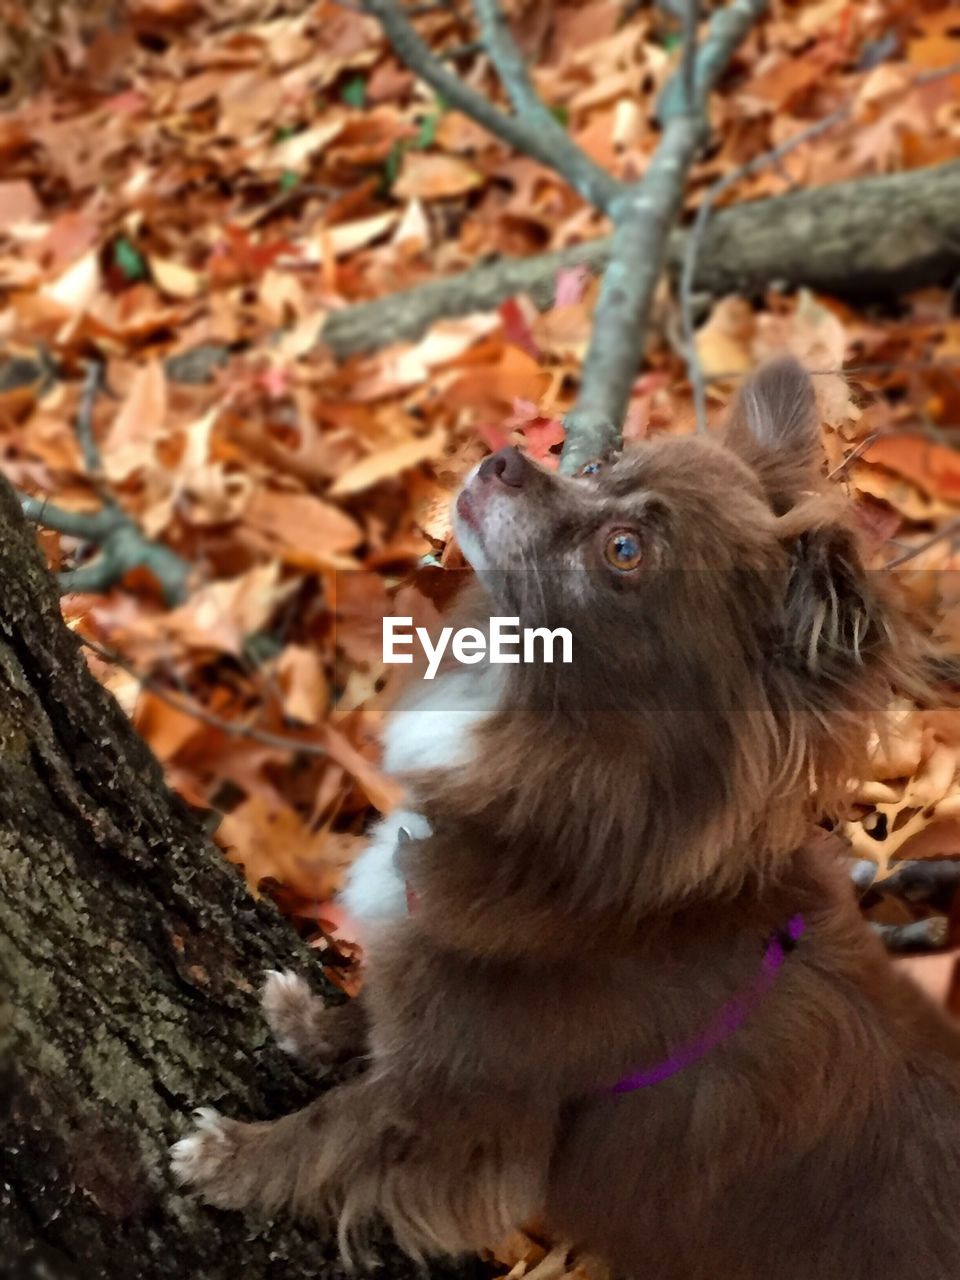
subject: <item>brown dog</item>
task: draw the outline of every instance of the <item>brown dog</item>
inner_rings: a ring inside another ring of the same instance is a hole
[[[275,974],[266,987],[266,1014],[288,1048],[317,1064],[366,1046],[370,1069],[296,1115],[244,1125],[207,1111],[174,1153],[176,1173],[221,1207],[337,1217],[344,1245],[373,1216],[384,1218],[411,1254],[454,1253],[488,1245],[543,1210],[554,1232],[603,1256],[621,1272],[655,1280],[950,1280],[960,1275],[960,1036],[892,967],[860,919],[846,874],[807,842],[812,822],[836,811],[862,761],[871,719],[895,688],[916,684],[917,656],[909,631],[862,568],[841,510],[818,482],[816,421],[809,378],[792,360],[766,367],[742,390],[723,444],[701,437],[656,439],[592,474],[568,480],[505,450],[480,466],[457,499],[458,536],[489,598],[482,610],[573,633],[574,662],[451,668],[400,715],[387,763],[407,771],[412,812],[381,827],[347,894],[369,919],[369,977],[362,1004],[326,1010],[297,977]]]

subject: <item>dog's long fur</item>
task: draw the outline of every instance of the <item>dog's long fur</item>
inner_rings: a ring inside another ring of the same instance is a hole
[[[666,1280],[947,1280],[960,1274],[960,1036],[892,967],[859,918],[848,879],[809,838],[813,822],[842,808],[848,780],[861,769],[871,720],[895,689],[918,686],[917,644],[894,607],[864,571],[841,504],[820,484],[813,396],[807,375],[789,359],[762,369],[741,392],[723,442],[697,437],[653,440],[591,476],[569,480],[511,456],[471,477],[458,504],[459,534],[485,595],[464,608],[518,616],[524,625],[570,626],[577,654],[573,665],[505,666],[492,709],[472,731],[469,763],[411,771],[407,779],[418,830],[398,852],[417,910],[377,922],[370,935],[365,1011],[324,1010],[300,980],[276,977],[267,987],[267,1015],[291,1049],[316,1063],[365,1046],[370,1068],[296,1115],[248,1126],[207,1114],[175,1153],[176,1171],[218,1206],[337,1216],[345,1245],[367,1218],[383,1217],[412,1254],[454,1253],[487,1245],[544,1210],[553,1233],[603,1255],[620,1273]],[[603,1087],[689,1043],[756,976],[766,938],[799,911],[809,929],[748,1021],[704,1059],[656,1086],[613,1097]],[[640,542],[640,565],[621,571],[603,559],[612,533],[626,528]]]

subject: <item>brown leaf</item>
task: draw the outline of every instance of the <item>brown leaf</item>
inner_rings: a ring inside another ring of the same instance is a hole
[[[445,441],[445,432],[439,431],[428,435],[375,451],[343,472],[329,489],[330,496],[357,493],[386,479],[391,478],[436,456],[442,451]]]
[[[482,175],[465,161],[455,156],[414,151],[407,151],[404,156],[403,164],[399,178],[394,184],[394,192],[399,198],[429,200],[463,195],[481,185],[483,181]]]
[[[362,532],[355,522],[337,507],[309,494],[260,489],[253,494],[244,515],[244,524],[260,535],[275,554],[288,563],[306,569],[325,568],[342,562],[342,554],[355,548],[362,540]]]

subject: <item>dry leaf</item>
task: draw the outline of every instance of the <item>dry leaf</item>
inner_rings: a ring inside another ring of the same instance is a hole
[[[445,439],[443,431],[408,441],[376,451],[352,466],[339,476],[329,490],[331,497],[359,492],[436,456],[443,450]]]
[[[362,538],[362,532],[353,520],[335,506],[311,495],[260,489],[253,494],[244,514],[244,521],[247,526],[261,535],[274,554],[289,563],[307,569],[323,568],[339,562],[338,555],[356,548]]]
[[[405,153],[400,175],[394,186],[395,195],[403,199],[429,200],[463,195],[482,184],[482,175],[465,161],[455,156],[409,151]]]

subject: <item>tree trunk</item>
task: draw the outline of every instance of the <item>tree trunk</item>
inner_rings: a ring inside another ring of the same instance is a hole
[[[168,1145],[184,1132],[193,1106],[210,1103],[237,1117],[269,1116],[303,1103],[311,1088],[272,1044],[258,1010],[256,993],[264,967],[294,967],[324,988],[318,963],[269,904],[255,901],[182,803],[166,789],[159,766],[111,697],[90,674],[78,643],[61,621],[57,592],[6,482],[0,483],[0,993],[0,1275],[115,1280],[340,1277],[345,1274],[331,1241],[288,1224],[269,1225],[203,1207],[174,1187],[167,1166]],[[390,1278],[422,1275],[384,1239],[377,1250]],[[465,1275],[471,1267],[434,1269],[434,1275]]]

